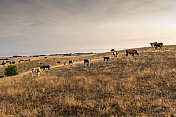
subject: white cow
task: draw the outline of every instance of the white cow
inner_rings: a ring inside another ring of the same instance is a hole
[[[39,78],[40,76],[40,67],[36,67],[38,68],[33,68],[32,71],[32,77],[33,77],[35,73],[36,73]]]

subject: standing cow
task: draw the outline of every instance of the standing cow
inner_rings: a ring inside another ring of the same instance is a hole
[[[158,47],[162,48],[163,47],[163,43],[155,43],[154,46],[156,50],[157,48]]]
[[[134,54],[139,55],[139,52],[138,54],[137,50],[132,49],[128,49],[127,51],[126,49],[126,56],[128,56],[128,54],[132,55],[134,58]]]
[[[88,59],[84,59],[84,65],[86,66],[90,66],[90,61],[92,60]]]
[[[39,78],[40,76],[40,67],[36,67],[38,68],[33,68],[32,71],[32,77],[33,77],[35,73],[36,73]]]
[[[104,61],[108,61],[112,58],[108,57],[103,57],[104,59]]]
[[[114,51],[113,54],[114,57],[117,57],[117,53],[118,55],[117,51]]]
[[[45,65],[41,67],[43,70],[43,71],[47,68],[49,71],[51,67],[51,65]]]
[[[73,65],[74,60],[69,60],[69,65]]]

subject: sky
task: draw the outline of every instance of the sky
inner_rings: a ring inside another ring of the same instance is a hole
[[[150,42],[162,42],[167,45],[172,44],[176,44],[176,0],[0,0],[0,55],[4,55],[1,53],[27,52],[54,51],[74,50],[95,49],[124,48],[132,48],[148,46]]]

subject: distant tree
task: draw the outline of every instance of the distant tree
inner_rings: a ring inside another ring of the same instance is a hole
[[[110,51],[115,51],[115,49],[111,49]]]
[[[18,73],[16,65],[10,65],[5,69],[5,73],[3,73],[7,76],[11,76],[19,74]]]

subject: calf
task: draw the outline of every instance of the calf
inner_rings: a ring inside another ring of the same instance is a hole
[[[40,76],[40,67],[36,67],[38,68],[33,68],[32,71],[32,77],[33,77],[35,73],[36,73],[39,78]]]
[[[88,59],[84,59],[84,65],[86,66],[90,66],[90,61],[92,60]]]
[[[104,61],[108,61],[112,58],[108,57],[103,57],[104,59]]]

